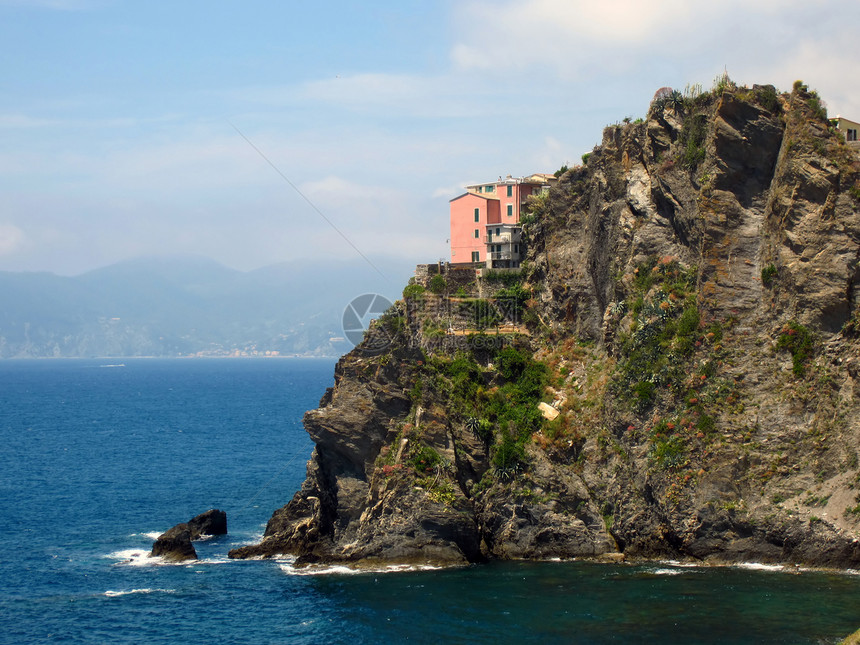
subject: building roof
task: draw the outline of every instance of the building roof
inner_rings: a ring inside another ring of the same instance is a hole
[[[449,203],[460,199],[468,196],[477,197],[489,201],[489,200],[498,201],[497,197],[491,196],[485,196],[485,195],[473,192],[467,192],[449,200]]]

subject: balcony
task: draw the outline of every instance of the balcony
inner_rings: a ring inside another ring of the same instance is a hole
[[[521,241],[521,235],[518,233],[505,233],[498,235],[488,235],[484,236],[483,241],[484,244],[519,244]]]

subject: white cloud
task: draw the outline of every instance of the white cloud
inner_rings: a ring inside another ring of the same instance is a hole
[[[847,62],[860,59],[860,42],[849,33],[835,33],[827,42],[810,38],[803,38],[794,49],[786,52],[784,56],[764,61],[750,67],[753,78],[767,79],[785,91],[789,90],[795,80],[802,80],[818,91],[825,101],[832,116],[839,113],[850,118],[860,118],[860,93],[856,84],[851,82]]]
[[[5,223],[0,223],[0,256],[4,255],[8,255],[20,249],[24,241],[24,232],[18,227],[12,224]]]
[[[829,16],[858,16],[859,4],[852,0],[765,0],[753,2],[746,0],[656,0],[646,3],[633,0],[521,0],[492,3],[478,0],[458,4],[456,25],[460,26],[461,36],[451,50],[452,61],[458,69],[501,74],[514,70],[528,70],[532,73],[551,73],[564,79],[579,78],[600,81],[610,75],[640,73],[671,64],[677,69],[690,69],[690,60],[710,60],[709,68],[720,68],[730,58],[744,62],[781,57],[811,30]],[[826,43],[835,32],[821,34],[822,41]]]

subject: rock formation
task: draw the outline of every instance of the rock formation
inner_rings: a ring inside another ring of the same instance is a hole
[[[159,536],[154,543],[150,555],[152,557],[159,556],[170,561],[197,560],[197,555],[192,542],[204,536],[221,535],[227,533],[227,527],[226,512],[215,509],[211,509],[184,523],[180,523]]]
[[[662,92],[641,122],[610,126],[584,165],[564,172],[555,188],[533,200],[523,223],[529,262],[519,275],[487,275],[467,298],[423,293],[417,287],[375,324],[365,342],[337,363],[334,385],[303,421],[316,445],[301,490],[269,520],[262,543],[231,551],[231,558],[293,553],[303,562],[456,564],[495,558],[605,557],[680,558],[710,562],[761,561],[843,567],[860,566],[860,160],[828,122],[819,98],[800,83],[784,95],[767,86],[739,88],[727,81],[699,95]],[[537,409],[541,401],[560,413],[550,421]],[[472,320],[466,332],[452,332],[452,320]]]
[[[225,512],[217,509],[211,509],[192,518],[187,524],[191,535],[191,539],[195,540],[199,539],[203,536],[210,536],[227,534],[227,518]]]
[[[168,561],[197,560],[197,553],[192,543],[191,536],[187,523],[180,523],[159,536],[153,544],[150,557],[160,557]]]

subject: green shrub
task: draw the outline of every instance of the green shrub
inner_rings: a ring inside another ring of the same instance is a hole
[[[727,71],[723,71],[725,72],[715,77],[712,89],[713,94],[721,94],[725,91],[737,89],[737,85],[730,77]]]
[[[429,288],[431,292],[438,295],[444,293],[447,287],[447,284],[443,276],[439,274],[435,274],[431,279],[429,283]]]
[[[527,302],[531,297],[531,292],[517,283],[510,287],[499,290],[495,296],[497,301],[507,301],[507,309],[513,309],[515,313],[521,311]]]
[[[507,347],[500,350],[496,356],[496,367],[500,375],[507,380],[515,380],[519,378],[525,369],[528,361],[526,357],[519,351],[514,348]]]
[[[771,263],[761,269],[761,277],[762,283],[766,286],[770,286],[777,275],[778,271],[777,267],[772,263]]]
[[[700,322],[700,317],[698,309],[695,305],[690,305],[685,308],[678,321],[677,328],[677,335],[680,337],[687,337],[692,335],[698,330]]]
[[[634,397],[637,409],[641,411],[645,410],[653,402],[655,391],[655,386],[653,382],[647,381],[639,381],[634,387]]]
[[[827,121],[827,110],[825,106],[818,96],[814,93],[811,93],[810,97],[808,98],[807,103],[814,115],[820,120]]]
[[[402,294],[404,299],[411,299],[421,297],[425,293],[425,289],[422,285],[416,284],[408,284],[404,289]]]
[[[501,319],[498,311],[489,300],[483,299],[472,299],[459,303],[459,308],[461,313],[466,315],[470,318],[475,329],[482,330],[495,326]]]
[[[777,350],[787,350],[792,354],[793,372],[795,376],[802,376],[805,372],[806,362],[811,358],[813,351],[813,341],[812,334],[802,325],[794,321],[790,321],[783,326],[778,338],[776,346]]]
[[[424,444],[418,443],[412,450],[409,460],[409,464],[419,473],[424,473],[431,472],[433,469],[442,464],[442,458],[436,450]]]
[[[493,457],[493,464],[496,471],[501,479],[510,479],[525,466],[526,458],[525,451],[523,443],[508,433],[504,433],[501,442],[496,446]]]
[[[691,114],[685,118],[680,136],[681,143],[685,146],[682,161],[685,166],[691,170],[696,168],[705,158],[706,151],[705,144],[707,133],[707,116],[704,114]]]
[[[774,87],[769,84],[758,89],[756,96],[759,103],[769,111],[775,114],[779,113],[782,109],[778,93]]]
[[[651,452],[651,457],[660,468],[666,469],[681,465],[683,463],[685,454],[685,446],[683,440],[679,437],[673,436],[671,437],[658,439],[653,445]]]
[[[483,279],[488,283],[501,283],[508,287],[521,284],[523,279],[522,271],[504,271],[494,270],[490,269],[484,274]]]

